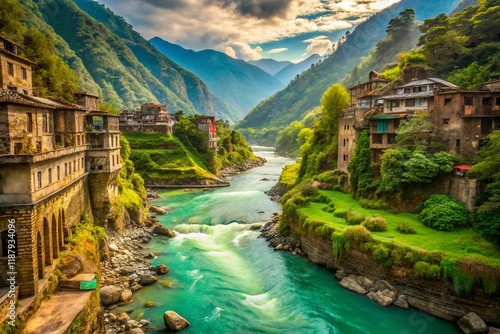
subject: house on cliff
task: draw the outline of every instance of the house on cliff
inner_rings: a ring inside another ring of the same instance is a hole
[[[338,169],[344,173],[348,173],[347,166],[352,158],[356,142],[362,130],[368,128],[368,124],[365,120],[365,116],[371,111],[381,107],[381,98],[389,88],[387,88],[388,80],[382,77],[375,71],[371,71],[366,82],[354,86],[349,88],[351,100],[351,105],[344,109],[339,118],[339,127],[338,136],[339,140],[338,151]]]
[[[77,94],[76,98],[82,105],[33,96],[30,82],[24,88],[10,89],[0,89],[0,229],[2,253],[0,257],[0,287],[7,286],[6,277],[15,271],[17,291],[20,297],[34,296],[39,299],[48,285],[48,280],[55,268],[55,261],[75,226],[80,222],[82,214],[93,217],[95,223],[105,225],[112,201],[117,194],[115,179],[121,168],[118,116],[98,111],[98,97],[84,93]],[[5,246],[15,240],[15,261],[9,261],[9,255],[14,253]],[[1,71],[0,81],[5,82],[4,76],[10,73]],[[31,73],[30,63],[25,61],[26,70]],[[15,231],[9,230],[9,224],[15,226]]]
[[[0,89],[16,91],[28,95],[32,95],[32,68],[33,62],[19,55],[19,46],[14,42],[0,35]]]
[[[217,135],[216,122],[215,117],[211,116],[198,116],[195,122],[198,130],[206,133],[208,137],[208,145],[209,149],[217,150]]]
[[[126,110],[122,111],[119,116],[119,123],[121,131],[126,132],[153,132],[166,133],[164,132],[172,133],[176,121],[175,116],[168,113],[167,105],[162,104],[144,103],[139,110],[132,111]]]

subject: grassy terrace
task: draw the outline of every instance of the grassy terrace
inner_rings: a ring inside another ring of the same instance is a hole
[[[215,179],[216,177],[208,171],[200,156],[195,155],[173,136],[169,134],[126,133],[125,136],[129,142],[131,147],[131,159],[134,163],[137,170],[148,184],[155,180],[164,180],[182,183],[182,180],[203,179]]]
[[[469,257],[474,258],[492,267],[500,267],[500,250],[491,243],[487,241],[471,228],[461,228],[451,232],[442,232],[428,227],[419,222],[417,214],[409,213],[393,213],[388,211],[363,208],[350,194],[333,191],[320,191],[321,195],[329,198],[334,204],[336,210],[345,210],[350,209],[367,217],[376,216],[385,218],[387,222],[387,230],[383,232],[371,232],[375,240],[387,243],[387,242],[402,246],[407,246],[419,251],[436,252],[457,258],[464,258]],[[335,217],[332,213],[324,211],[328,204],[311,202],[305,206],[298,209],[299,214],[323,223],[336,231],[342,231],[349,226],[344,218]],[[416,234],[403,234],[397,231],[397,224],[404,220],[416,230]]]

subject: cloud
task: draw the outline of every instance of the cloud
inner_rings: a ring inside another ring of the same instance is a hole
[[[246,43],[235,42],[227,45],[225,49],[227,55],[238,59],[242,59],[246,61],[253,61],[258,60],[263,58],[261,54],[263,51],[260,45],[253,49]]]
[[[334,45],[326,36],[319,36],[305,40],[302,42],[310,44],[306,47],[306,51],[300,58],[293,61],[294,62],[299,62],[306,59],[312,55],[317,54],[323,56],[328,52],[326,51]]]
[[[99,0],[117,14],[124,17],[131,25],[147,39],[158,36],[170,42],[182,45],[183,47],[198,50],[210,48],[226,52],[226,47],[231,47],[238,58],[258,58],[261,54],[256,50],[252,50],[247,44],[257,45],[273,41],[281,41],[304,34],[317,34],[343,29],[349,29],[354,25],[364,20],[372,14],[400,0]],[[246,44],[247,48],[236,46],[236,43]],[[309,47],[315,48],[324,41]],[[282,48],[279,44],[274,48]]]
[[[287,51],[289,49],[287,48],[276,48],[275,49],[271,49],[271,50],[267,52],[270,54],[275,54]]]
[[[205,0],[205,3],[212,5],[213,4],[221,6],[223,8],[228,8],[245,17],[250,16],[263,19],[266,19],[277,16],[281,17],[285,17],[290,7],[294,0]]]

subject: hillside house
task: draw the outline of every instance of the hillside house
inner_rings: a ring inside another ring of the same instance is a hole
[[[133,111],[125,110],[119,115],[119,119],[120,129],[125,132],[141,131],[146,132],[167,132],[172,133],[176,121],[175,116],[168,113],[167,105],[162,104],[146,103],[141,105],[141,109]]]
[[[435,102],[435,89],[457,89],[459,87],[446,81],[436,78],[430,78],[421,80],[414,79],[410,82],[404,85],[396,87],[391,95],[385,95],[381,97],[383,104],[383,112],[370,118],[370,131],[372,155],[373,162],[380,162],[380,158],[384,150],[390,148],[395,144],[396,130],[398,129],[400,121],[404,119],[408,119],[416,110],[433,110]]]
[[[208,137],[208,147],[211,149],[216,150],[217,148],[217,137],[216,122],[215,117],[211,116],[198,116],[196,119],[196,123],[197,129],[206,133]]]
[[[0,89],[15,91],[27,95],[33,95],[32,82],[32,68],[33,62],[21,56],[19,52],[19,46],[14,42],[0,35]]]
[[[475,153],[480,147],[483,140],[492,132],[500,129],[500,87],[485,84],[482,89],[474,90],[450,89],[440,89],[436,90],[434,106],[434,110],[431,116],[435,137],[437,141],[443,144],[443,150],[453,154],[461,156],[465,162],[472,163]]]
[[[387,85],[389,81],[381,76],[375,71],[371,71],[368,77],[368,81],[349,88],[351,100],[351,105],[344,109],[339,119],[339,128],[338,135],[339,139],[338,156],[338,169],[344,173],[348,173],[347,168],[349,162],[353,155],[355,144],[362,130],[367,128],[367,124],[364,120],[365,116],[368,112],[381,106],[381,97],[384,93]]]

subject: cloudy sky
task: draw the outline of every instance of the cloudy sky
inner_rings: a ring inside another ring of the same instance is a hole
[[[297,61],[316,53],[322,54],[346,31],[373,14],[399,1],[400,0],[98,0],[117,14],[124,17],[131,25],[147,39],[158,36],[168,41],[193,50],[212,49],[219,50],[233,57],[246,60],[256,60],[263,58]]]

